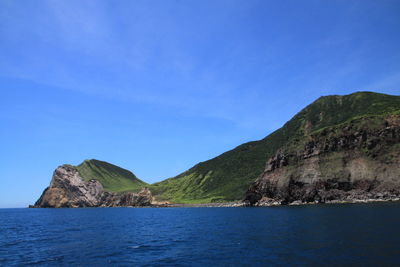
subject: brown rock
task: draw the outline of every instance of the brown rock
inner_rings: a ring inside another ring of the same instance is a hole
[[[268,202],[278,201],[285,204],[296,202],[319,202],[398,198],[400,194],[400,115],[391,115],[381,126],[369,127],[368,120],[361,126],[348,124],[337,128],[328,129],[309,136],[303,147],[296,145],[286,147],[278,151],[276,155],[267,161],[264,173],[251,185],[246,194],[244,201],[253,205],[261,205]]]
[[[53,208],[76,207],[96,207],[103,206],[107,207],[122,206],[147,206],[151,205],[152,197],[150,190],[146,188],[143,189],[138,193],[129,192],[121,194],[115,193],[105,192],[101,183],[96,180],[91,180],[87,182],[83,181],[78,172],[74,167],[67,165],[62,165],[55,170],[49,187],[45,189],[38,201],[37,201],[33,207]]]

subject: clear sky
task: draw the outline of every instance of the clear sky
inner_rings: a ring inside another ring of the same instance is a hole
[[[302,108],[322,95],[341,94],[367,90],[399,95],[400,91],[400,1],[376,0],[311,1],[200,0],[108,1],[104,0],[26,1],[0,0],[0,207],[22,207],[35,202],[50,181],[53,170],[59,165],[67,163],[76,165],[85,159],[94,158],[107,161],[130,170],[143,180],[150,183],[177,175],[199,162],[212,158],[244,142],[262,138],[281,126]]]

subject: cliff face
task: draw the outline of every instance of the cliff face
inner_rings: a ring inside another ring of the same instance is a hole
[[[400,96],[394,96],[369,92],[358,92],[344,96],[335,95],[321,97],[303,109],[280,128],[261,140],[243,144],[212,159],[200,163],[183,173],[173,178],[151,185],[151,189],[154,195],[160,200],[189,203],[193,201],[206,203],[210,202],[233,201],[243,198],[250,186],[265,169],[265,162],[291,143],[298,142],[299,147],[288,152],[295,154],[303,149],[299,142],[307,141],[309,135],[325,128],[340,125],[360,117],[373,116],[385,116],[391,114],[400,114]]]
[[[252,205],[268,205],[272,203],[312,202],[347,201],[374,199],[392,199],[400,196],[400,115],[390,115],[386,116],[371,116],[358,119],[333,127],[325,128],[311,134],[303,140],[296,140],[281,148],[267,163],[264,171],[246,192],[245,201]]]
[[[151,192],[146,188],[142,189],[139,193],[134,193],[130,192],[126,193],[113,193],[104,191],[102,184],[99,181],[95,180],[84,181],[77,170],[73,167],[68,165],[62,165],[55,170],[49,187],[45,189],[41,196],[35,204],[34,207],[52,208],[73,207],[105,207],[128,206],[151,206],[152,198]]]

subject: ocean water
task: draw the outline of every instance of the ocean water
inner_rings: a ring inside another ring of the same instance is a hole
[[[269,207],[263,208],[124,208],[70,209],[0,209],[0,266],[38,265],[46,266],[241,266],[400,266],[400,203],[378,203],[373,204],[321,205]]]

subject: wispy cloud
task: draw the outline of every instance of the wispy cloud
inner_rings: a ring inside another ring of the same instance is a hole
[[[286,14],[293,16],[293,21],[284,20],[275,13],[287,10],[277,5],[267,4],[261,1],[205,3],[192,2],[175,4],[159,2],[154,6],[144,1],[127,2],[91,1],[51,1],[32,3],[3,2],[1,10],[0,47],[5,52],[0,55],[0,75],[24,79],[94,95],[185,110],[184,114],[193,114],[224,119],[245,127],[254,127],[261,124],[280,124],[269,117],[272,111],[282,107],[289,109],[288,116],[300,107],[320,94],[343,93],[353,90],[356,84],[372,84],[372,77],[364,74],[374,72],[371,56],[377,46],[376,39],[365,37],[370,21],[354,20],[354,14],[361,14],[367,5],[343,5],[331,3],[339,12],[331,12],[327,9],[302,13],[297,12]],[[298,99],[287,101],[283,96],[305,91]],[[328,20],[315,25],[308,17],[325,18]]]

